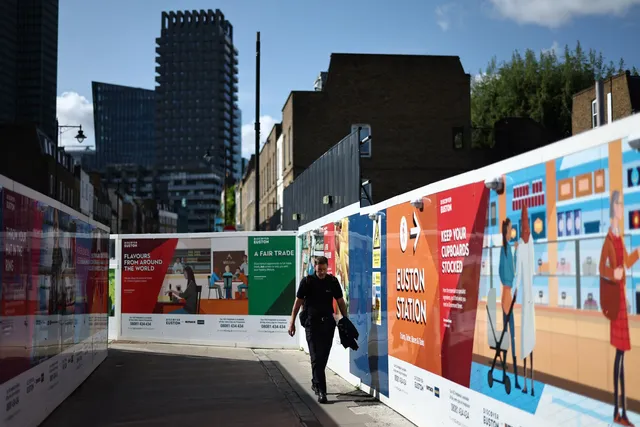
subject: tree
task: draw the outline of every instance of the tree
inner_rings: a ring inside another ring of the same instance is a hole
[[[498,120],[508,117],[528,117],[540,123],[547,129],[560,137],[571,136],[571,115],[573,95],[593,85],[596,79],[607,78],[626,71],[625,61],[621,58],[617,66],[612,61],[605,63],[603,55],[592,49],[586,54],[578,41],[574,51],[566,45],[563,54],[554,51],[542,52],[537,56],[532,49],[526,50],[523,57],[518,51],[514,52],[510,61],[498,65],[496,58],[492,58],[484,72],[472,83],[471,104],[472,125],[475,130],[473,143],[476,147],[491,146],[493,142],[492,128]],[[634,66],[631,70],[632,75],[638,75],[638,70]]]
[[[236,210],[235,197],[235,184],[226,189],[224,194],[225,198],[221,207],[220,216],[224,221],[223,222],[224,226],[231,225],[237,225],[235,220],[236,216],[235,208]]]

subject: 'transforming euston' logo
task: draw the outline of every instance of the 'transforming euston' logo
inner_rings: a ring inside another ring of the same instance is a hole
[[[426,391],[432,393],[433,393],[436,398],[440,398],[440,391],[439,387],[433,387],[429,385],[425,385]]]

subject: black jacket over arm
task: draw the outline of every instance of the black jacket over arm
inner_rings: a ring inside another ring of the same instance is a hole
[[[342,344],[344,348],[350,348],[357,351],[359,347],[357,341],[359,335],[358,331],[349,318],[342,317],[338,323],[338,327],[341,344]]]

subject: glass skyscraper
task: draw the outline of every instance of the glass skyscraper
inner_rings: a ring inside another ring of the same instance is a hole
[[[52,140],[57,139],[56,109],[58,53],[58,0],[1,0],[0,5],[0,123],[34,124]]]
[[[151,168],[155,167],[156,142],[155,133],[155,92],[150,90],[97,82],[92,82],[92,90],[94,109],[94,118],[96,154],[91,163],[92,168],[103,172],[107,166],[114,165],[131,164]]]

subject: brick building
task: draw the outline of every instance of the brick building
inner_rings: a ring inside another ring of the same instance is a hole
[[[640,112],[640,77],[631,75],[629,71],[606,79],[601,80],[604,91],[604,104],[603,108],[605,117],[602,118],[602,123],[608,123],[631,115]],[[598,110],[596,100],[596,84],[586,89],[573,95],[572,118],[572,132],[574,135],[591,129],[597,126],[597,118]]]
[[[360,125],[373,136],[370,156],[362,158],[362,176],[371,181],[373,200],[383,200],[392,196],[471,169],[476,165],[470,139],[470,76],[465,73],[459,58],[454,56],[390,55],[362,54],[332,54],[329,68],[314,92],[293,91],[283,107],[282,127],[285,134],[284,149],[284,181],[286,186],[326,151]]]
[[[282,128],[282,123],[276,123],[272,128],[259,154],[260,174],[260,215],[259,222],[261,225],[274,216],[278,208],[277,189],[278,167],[277,150],[277,139],[281,136]]]
[[[62,147],[58,148],[57,153],[59,161],[55,161],[56,150],[55,142],[51,139],[35,125],[0,125],[0,143],[3,153],[11,153],[11,156],[7,155],[0,156],[0,173],[15,181],[64,204],[75,210],[80,212],[80,170],[76,168],[72,157],[66,153]]]
[[[239,192],[241,200],[236,203],[236,208],[239,212],[240,221],[239,224],[244,230],[255,230],[255,155],[252,155],[247,165],[243,178],[239,184],[240,189]]]
[[[364,147],[368,152],[361,162],[362,178],[370,181],[371,194],[375,202],[480,166],[483,159],[471,147],[470,98],[470,75],[465,73],[459,58],[455,56],[356,54],[333,53],[327,72],[320,73],[313,91],[292,91],[283,106],[281,126],[283,188],[287,186],[330,148],[359,127],[363,128],[362,138],[371,133],[372,143]],[[274,179],[269,180],[264,170],[261,179],[268,186],[264,194],[272,194],[270,186],[275,188],[278,171],[273,172]],[[261,204],[261,222],[269,216],[269,204]],[[261,170],[266,165],[260,157]]]
[[[2,152],[12,154],[0,156],[0,174],[5,176],[42,194],[60,202],[77,211],[81,212],[81,179],[82,171],[80,167],[74,163],[74,159],[60,146],[57,151],[58,161],[55,160],[56,150],[55,143],[42,131],[35,125],[0,125],[0,148]],[[103,197],[104,190],[100,184],[96,185],[93,180],[89,180],[93,187],[92,200],[87,201],[93,204],[91,218],[106,225],[110,225],[110,202]]]

